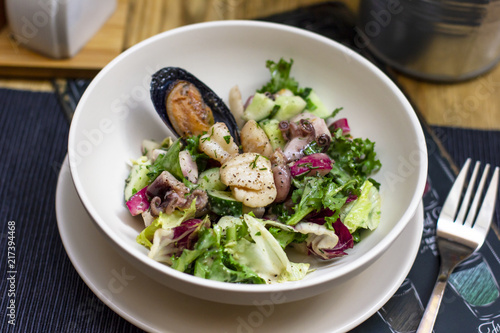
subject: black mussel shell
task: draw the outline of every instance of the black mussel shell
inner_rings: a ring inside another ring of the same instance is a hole
[[[157,112],[166,125],[174,132],[176,132],[167,114],[166,100],[168,95],[179,81],[185,81],[191,83],[197,88],[201,95],[205,104],[212,110],[213,117],[215,122],[222,122],[226,124],[236,143],[239,145],[239,138],[238,127],[232,114],[221,98],[206,85],[192,74],[182,68],[176,67],[166,67],[153,74],[150,89],[151,98],[154,106]],[[182,136],[181,132],[176,134]]]

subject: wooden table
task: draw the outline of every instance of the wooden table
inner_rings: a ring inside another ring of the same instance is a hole
[[[125,49],[155,34],[183,25],[198,22],[225,19],[240,19],[260,17],[292,9],[309,4],[322,2],[324,0],[278,0],[274,1],[258,0],[118,0],[118,10],[78,55],[71,59],[59,60],[48,59],[22,48],[10,39],[7,27],[0,31],[0,87],[42,90],[50,91],[54,88],[47,78],[75,76],[91,77],[112,59]],[[418,80],[396,73],[396,78],[420,111],[425,120],[431,125],[452,126],[468,128],[500,130],[500,65],[491,71],[470,81],[451,84],[432,83]],[[344,0],[351,9],[356,10],[359,0]]]

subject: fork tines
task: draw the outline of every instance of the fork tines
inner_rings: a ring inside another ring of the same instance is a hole
[[[477,161],[474,168],[465,193],[462,200],[462,193],[471,161],[470,157],[465,163],[457,178],[443,207],[444,213],[450,217],[452,221],[470,227],[489,229],[495,206],[498,188],[499,174],[499,167],[496,167],[490,181],[491,182],[483,197],[483,191],[491,165],[486,164],[482,175],[476,189],[475,188],[476,179],[478,174],[481,162]],[[463,201],[457,214],[456,215],[460,201]],[[475,189],[475,193],[471,204],[470,201]],[[483,202],[478,213],[478,208],[481,201]]]

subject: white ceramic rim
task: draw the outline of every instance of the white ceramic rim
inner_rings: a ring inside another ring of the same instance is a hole
[[[133,46],[118,56],[102,69],[89,85],[76,108],[69,134],[68,147],[73,147],[76,143],[76,130],[73,130],[73,124],[77,123],[82,113],[83,106],[99,80],[103,77],[119,62],[147,44],[154,43],[166,37],[192,30],[207,29],[224,26],[257,27],[280,30],[288,33],[305,36],[336,49],[351,57],[361,65],[366,67],[376,74],[379,79],[393,91],[412,121],[412,125],[422,149],[422,164],[418,176],[418,182],[411,201],[405,212],[397,224],[385,237],[382,242],[378,243],[373,249],[354,262],[338,268],[328,275],[309,280],[269,285],[249,285],[228,283],[203,279],[177,271],[164,264],[152,260],[148,257],[133,251],[109,236],[114,234],[113,230],[104,222],[90,204],[90,200],[82,190],[83,185],[78,173],[78,165],[74,163],[75,159],[70,156],[69,160],[71,174],[79,196],[86,209],[100,230],[120,249],[136,260],[174,278],[205,288],[242,293],[280,292],[297,289],[307,288],[324,283],[344,275],[351,271],[359,269],[382,254],[399,235],[416,211],[424,190],[427,176],[427,154],[424,135],[417,116],[407,99],[391,79],[378,68],[366,59],[348,48],[330,39],[306,30],[281,24],[256,21],[238,20],[229,20],[193,24],[167,31],[149,38]],[[75,150],[69,149],[69,156]]]

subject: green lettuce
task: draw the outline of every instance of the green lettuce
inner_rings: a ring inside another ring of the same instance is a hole
[[[380,169],[381,163],[376,156],[375,147],[375,143],[367,139],[355,138],[353,139],[343,135],[340,128],[332,133],[332,141],[328,149],[327,153],[335,162],[334,166],[341,173],[360,180],[361,185],[367,177]]]
[[[186,149],[190,154],[193,159],[196,163],[199,171],[205,170],[207,164],[210,159],[208,155],[207,155],[199,149],[199,139],[201,135],[195,135],[188,137],[185,139],[186,143]]]
[[[307,237],[307,235],[299,233],[294,231],[290,231],[279,227],[269,227],[268,229],[269,231],[272,235],[278,242],[283,249],[284,249],[291,243],[296,242],[294,243],[299,243],[304,242]]]
[[[202,278],[225,282],[238,283],[261,284],[266,282],[260,277],[253,270],[246,266],[235,260],[232,255],[225,251],[221,243],[221,239],[216,229],[202,228],[199,233],[199,238],[192,250],[184,250],[180,256],[172,259],[173,263],[171,268],[184,272],[189,273]]]
[[[375,144],[371,141],[358,138],[353,139],[342,134],[342,130],[340,129],[332,133],[332,141],[326,153],[334,160],[332,168],[328,174],[323,177],[308,176],[300,177],[294,177],[292,181],[292,200],[295,206],[290,210],[285,209],[283,205],[274,205],[273,212],[278,215],[280,221],[289,225],[295,225],[312,213],[318,213],[328,208],[332,214],[324,217],[326,227],[333,230],[332,224],[336,222],[338,218],[342,218],[347,214],[341,215],[341,211],[348,200],[361,196],[363,185],[367,180],[377,191],[379,184],[368,176],[380,169],[381,164],[376,155],[374,148]],[[312,144],[307,147],[307,153],[315,153],[318,147]],[[375,220],[369,223],[369,225],[375,224]],[[353,207],[352,202],[346,207]]]
[[[150,249],[151,249],[154,236],[155,232],[160,228],[168,229],[173,228],[179,226],[183,222],[189,219],[194,218],[196,210],[196,200],[193,200],[189,208],[183,211],[177,210],[170,214],[165,214],[161,212],[157,218],[136,237],[136,241],[140,244]]]
[[[165,170],[169,172],[180,181],[184,179],[179,160],[179,153],[183,147],[181,139],[177,139],[168,149],[165,153],[158,156],[153,164],[148,166],[149,171],[148,176],[151,181],[155,179]]]
[[[360,228],[365,229],[374,230],[380,224],[381,206],[381,198],[377,189],[370,180],[366,180],[361,187],[361,193],[358,199],[349,203],[342,208],[341,215],[341,219],[351,234]]]
[[[172,268],[203,278],[226,282],[241,283],[270,283],[300,280],[305,276],[309,268],[309,264],[296,263],[290,262],[279,241],[275,239],[265,226],[266,221],[262,221],[250,215],[245,215],[243,219],[237,218],[224,218],[212,228],[207,228],[200,230],[199,239],[192,250],[184,250],[180,256],[172,259]],[[283,226],[283,232],[295,233],[300,237],[304,237],[299,233],[294,232],[290,226]]]
[[[244,221],[248,228],[248,232],[249,238],[242,238],[227,248],[227,251],[233,255],[241,264],[247,266],[255,272],[268,283],[271,283],[301,280],[307,273],[309,269],[309,264],[303,263],[291,263],[280,244],[266,228],[264,224],[257,219],[249,215],[244,215]]]
[[[327,227],[333,230],[332,225],[340,215],[340,210],[352,193],[356,191],[357,180],[342,177],[338,178],[331,174],[324,177],[318,177],[310,176],[301,178],[297,177],[293,179],[293,184],[295,188],[292,194],[292,199],[295,204],[293,214],[287,217],[285,221],[287,225],[294,225],[303,220],[309,213],[318,212],[326,208],[330,209],[334,215],[325,218]]]

